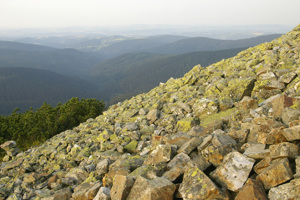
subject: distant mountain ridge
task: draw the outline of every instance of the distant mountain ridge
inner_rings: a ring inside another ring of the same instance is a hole
[[[93,54],[84,53],[75,49],[59,49],[38,45],[4,41],[0,41],[0,67],[19,67],[40,69],[49,70],[59,73],[67,75],[75,75],[80,76],[90,67],[102,61],[101,56],[97,56]]]

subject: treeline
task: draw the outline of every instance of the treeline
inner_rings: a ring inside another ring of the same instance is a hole
[[[16,108],[10,116],[0,116],[0,145],[6,141],[12,140],[16,141],[19,148],[25,150],[33,145],[37,145],[59,133],[76,126],[90,118],[94,118],[102,113],[104,109],[104,102],[96,99],[81,99],[73,97],[64,104],[59,103],[56,107],[52,107],[50,104],[44,103],[40,108],[36,109],[31,108],[23,113],[19,113]]]

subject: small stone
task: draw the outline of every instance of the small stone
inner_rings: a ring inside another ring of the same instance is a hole
[[[159,117],[160,115],[160,111],[157,109],[152,109],[154,110],[150,110],[146,116],[146,117],[150,122],[150,124],[154,123]]]
[[[96,171],[99,175],[104,174],[108,172],[109,160],[110,159],[104,159],[102,160],[98,163],[96,167]]]
[[[270,166],[265,169],[257,176],[257,180],[260,180],[263,184],[266,190],[271,189],[271,188],[283,183],[293,178],[293,174],[289,165],[289,162],[287,158],[285,158],[281,160],[280,161],[270,165]]]
[[[212,177],[218,181],[219,183],[223,185],[228,189],[232,191],[236,191],[243,187],[243,186],[247,179],[251,171],[254,164],[255,160],[244,155],[238,152],[232,152],[228,154],[227,154],[224,159],[221,165],[213,172]]]

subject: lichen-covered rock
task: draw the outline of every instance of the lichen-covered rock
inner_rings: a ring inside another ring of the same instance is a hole
[[[152,180],[149,180],[140,176],[139,176],[134,183],[134,184],[127,198],[127,200],[133,200],[137,199],[144,200],[156,200],[158,199],[171,200],[173,199],[173,195],[175,191],[176,187],[172,182],[164,178],[162,178],[158,177]]]
[[[270,200],[275,200],[292,199],[297,200],[295,199],[300,199],[300,179],[294,179],[288,183],[280,185],[281,186],[275,187],[270,189],[268,196]]]
[[[195,149],[201,144],[202,140],[200,138],[194,137],[192,138],[181,146],[180,149],[178,149],[177,153],[183,153],[188,154],[194,150]]]
[[[215,199],[228,199],[228,198],[224,192],[208,177],[198,168],[196,167],[192,167],[194,168],[187,169],[185,173],[184,172],[184,177],[182,183],[180,184],[179,191],[184,200],[190,200],[188,199],[192,200],[196,200],[204,199],[202,200]]]
[[[284,129],[283,132],[284,137],[289,141],[299,140],[300,138],[300,125],[296,125],[298,126],[294,126],[289,128]]]
[[[217,181],[228,189],[232,191],[236,191],[243,187],[244,184],[248,178],[254,164],[255,160],[244,155],[238,152],[234,152],[227,154],[224,159],[222,164],[213,172],[212,177],[217,180]]]
[[[252,179],[248,179],[244,186],[241,189],[235,198],[235,200],[268,200],[267,196],[261,183],[257,181]]]
[[[110,193],[111,194],[111,198],[115,200],[126,200],[129,193],[134,183],[134,179],[126,176],[121,175],[117,175],[114,177],[113,186]]]
[[[295,156],[299,155],[299,147],[297,145],[287,142],[282,142],[284,143],[275,144],[277,145],[272,145],[269,147],[270,151],[270,155],[272,159],[288,157],[289,158],[295,158]]]
[[[290,167],[289,162],[287,158],[285,158],[280,161],[272,164],[261,172],[257,177],[257,180],[259,180],[264,184],[264,188],[267,190],[277,186],[278,185],[283,183],[293,178],[293,174]]]

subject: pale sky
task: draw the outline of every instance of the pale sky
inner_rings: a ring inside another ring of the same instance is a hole
[[[0,0],[0,29],[13,28],[50,28],[80,26],[110,26],[123,25],[146,24],[185,25],[246,25],[269,24],[275,24],[293,26],[300,24],[300,0]]]

